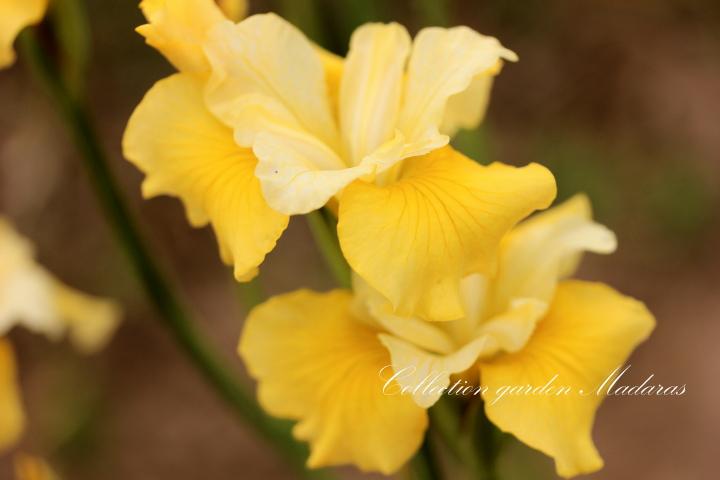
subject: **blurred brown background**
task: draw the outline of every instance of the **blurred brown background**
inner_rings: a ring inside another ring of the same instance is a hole
[[[582,190],[592,197],[598,219],[618,233],[620,249],[610,257],[586,257],[580,277],[606,282],[646,302],[659,321],[654,336],[633,355],[631,381],[641,382],[650,373],[662,384],[687,384],[687,395],[676,398],[610,398],[599,411],[594,435],[607,467],[589,479],[715,479],[720,435],[720,356],[716,344],[720,336],[720,2],[712,0],[460,1],[280,0],[251,3],[253,12],[276,10],[301,26],[313,38],[341,54],[354,26],[368,20],[398,20],[414,31],[427,24],[465,24],[497,38],[520,55],[520,63],[507,66],[497,80],[486,124],[480,131],[463,133],[456,143],[477,160],[524,164],[534,160],[550,167],[558,179],[561,199]],[[12,70],[0,72],[0,210],[36,243],[39,259],[66,282],[90,292],[119,298],[127,308],[127,319],[109,349],[90,359],[78,357],[70,348],[21,331],[14,331],[30,425],[21,449],[48,457],[67,480],[223,479],[294,478],[209,390],[155,321],[97,207],[80,162],[57,116],[20,61]],[[139,195],[140,174],[120,157],[119,141],[131,111],[152,83],[173,71],[132,29],[143,22],[135,0],[89,0],[94,38],[89,93],[93,112],[119,178],[161,260],[175,278],[209,335],[226,354],[228,364],[244,375],[234,351],[244,315],[228,271],[220,265],[211,232],[188,227],[179,201],[165,198],[142,202]],[[333,286],[302,219],[295,220],[263,267],[262,284],[269,294],[304,286],[323,289]],[[554,478],[550,460],[520,446],[500,460],[505,479]],[[11,478],[8,458],[0,461],[0,478]],[[348,478],[361,477],[348,468]]]

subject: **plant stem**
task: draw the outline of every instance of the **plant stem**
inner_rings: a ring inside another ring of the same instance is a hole
[[[42,49],[33,30],[27,29],[20,36],[21,48],[35,75],[47,91],[70,130],[73,140],[81,155],[95,191],[113,231],[124,250],[149,299],[157,311],[166,328],[171,332],[180,348],[218,394],[243,420],[273,445],[307,478],[331,478],[323,472],[308,472],[303,468],[308,449],[291,438],[289,423],[267,417],[242,384],[238,383],[233,373],[224,367],[223,361],[201,335],[181,304],[153,259],[143,240],[110,170],[108,163],[84,106],[66,87],[58,70]]]
[[[326,263],[338,284],[344,288],[351,288],[351,279],[350,270],[340,249],[336,234],[332,230],[323,214],[319,211],[313,211],[305,216],[316,244]]]
[[[429,411],[431,419],[431,425],[443,440],[444,444],[449,448],[452,454],[471,474],[471,478],[480,479],[484,479],[484,469],[481,463],[481,459],[473,445],[472,425],[469,432],[463,427],[458,410],[449,397],[442,397]]]
[[[483,405],[480,404],[475,422],[473,422],[473,430],[477,433],[477,437],[474,442],[476,445],[476,450],[483,460],[481,464],[485,480],[498,480],[497,467],[497,459],[500,452],[500,443],[499,432],[497,429],[487,417],[484,412]]]
[[[411,461],[411,478],[414,480],[440,480],[442,477],[441,471],[433,452],[430,443],[430,433],[428,432],[425,437],[420,449]]]

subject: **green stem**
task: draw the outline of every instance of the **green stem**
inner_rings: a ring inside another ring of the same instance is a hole
[[[248,392],[224,366],[223,361],[202,337],[152,258],[143,240],[111,172],[97,136],[91,124],[84,105],[71,94],[57,69],[42,49],[33,30],[27,29],[20,36],[21,47],[25,56],[37,78],[41,81],[69,128],[94,187],[95,192],[118,240],[123,248],[149,299],[158,312],[160,318],[188,358],[220,396],[243,420],[272,444],[307,478],[330,478],[323,472],[307,472],[304,468],[307,451],[306,447],[294,441],[291,437],[289,423],[267,417]]]
[[[442,397],[430,410],[431,424],[433,428],[443,440],[443,444],[448,447],[452,455],[466,468],[471,472],[472,478],[481,479],[485,478],[481,459],[474,448],[472,432],[464,429],[457,409],[450,398],[446,397]]]
[[[331,229],[326,219],[320,211],[313,211],[305,216],[316,244],[326,263],[338,284],[344,288],[351,288],[351,279],[350,270],[340,249],[336,234]]]
[[[496,427],[490,421],[485,414],[481,402],[477,402],[480,406],[476,421],[473,423],[475,432],[477,432],[477,439],[474,441],[476,450],[483,460],[481,464],[485,480],[498,480],[497,467],[497,461],[500,451],[500,433]]]
[[[413,458],[410,465],[411,469],[411,478],[414,480],[438,480],[442,479],[442,475],[440,467],[437,462],[430,444],[430,434],[427,433],[419,451]]]

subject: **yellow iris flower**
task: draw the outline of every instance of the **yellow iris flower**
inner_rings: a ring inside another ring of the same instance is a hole
[[[13,46],[15,39],[22,29],[26,27],[40,22],[45,14],[48,4],[48,0],[0,0],[0,69],[8,67],[14,63],[16,56]]]
[[[149,23],[137,29],[182,72],[158,82],[146,95],[130,119],[123,142],[125,156],[147,174],[142,190],[146,197],[163,194],[181,197],[191,225],[213,224],[224,262],[233,265],[237,280],[250,280],[285,228],[290,215],[307,213],[335,200],[339,201],[338,234],[343,252],[353,270],[391,301],[396,313],[436,320],[451,320],[464,316],[460,295],[460,279],[471,273],[493,273],[500,238],[519,220],[535,210],[548,207],[555,195],[554,177],[548,170],[534,163],[521,169],[498,164],[482,167],[446,145],[458,128],[475,126],[484,113],[493,76],[499,72],[502,60],[516,58],[494,38],[483,36],[466,27],[422,29],[413,41],[399,24],[365,24],[354,33],[347,58],[336,57],[313,45],[300,31],[274,14],[254,15],[237,24],[227,21],[211,0],[147,0],[141,4]]]
[[[393,473],[417,451],[427,426],[426,411],[459,376],[488,388],[482,393],[488,418],[500,428],[555,459],[558,474],[568,477],[600,469],[603,463],[590,437],[594,415],[604,396],[595,391],[653,329],[654,320],[643,304],[602,284],[567,279],[576,270],[582,251],[612,253],[616,242],[611,231],[593,222],[586,197],[578,196],[517,226],[502,242],[497,272],[493,275],[471,274],[462,280],[462,298],[467,315],[461,319],[440,323],[396,316],[386,299],[356,277],[355,294],[341,289],[322,294],[303,290],[273,298],[250,312],[238,350],[258,384],[259,403],[273,415],[297,420],[294,436],[311,444],[310,467],[351,463],[364,470]],[[509,386],[544,386],[555,375],[555,384],[571,387],[571,393],[562,396],[526,395],[502,395]]]
[[[56,341],[66,334],[77,349],[86,353],[91,353],[103,347],[107,342],[119,323],[119,308],[111,301],[86,295],[61,283],[34,261],[31,244],[12,229],[9,223],[0,217],[0,452],[15,443],[22,431],[24,423],[24,413],[21,404],[16,375],[16,365],[12,346],[5,336],[14,326],[20,325],[34,332],[43,334]]]

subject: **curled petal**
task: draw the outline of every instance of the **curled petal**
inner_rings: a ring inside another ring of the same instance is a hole
[[[461,279],[474,272],[493,273],[496,265],[496,255],[501,238],[518,221],[535,210],[547,207],[555,195],[555,179],[546,168],[533,164],[520,169],[499,164],[483,167],[448,147],[408,160],[398,181],[383,187],[358,180],[346,188],[340,200],[338,232],[342,249],[354,271],[389,300],[398,315],[434,320],[451,320],[461,318],[464,314],[460,290]]]
[[[233,140],[232,131],[214,118],[204,105],[200,83],[188,75],[178,74],[160,81],[148,92],[131,117],[123,141],[124,155],[147,175],[143,185],[143,195],[147,197],[165,194],[179,197],[185,205],[190,223],[194,226],[202,226],[210,222],[215,231],[223,261],[233,266],[237,280],[248,281],[255,275],[266,254],[273,249],[278,238],[287,226],[288,218],[270,208],[265,201],[254,173],[257,161],[249,149],[238,147]]]
[[[502,243],[499,265],[498,275],[495,281],[491,308],[496,313],[504,312],[515,299],[533,298],[548,304],[552,298],[557,282],[573,274],[580,260],[583,251],[608,254],[614,251],[617,243],[614,233],[600,224],[593,222],[590,204],[586,196],[581,194],[573,197],[562,204],[539,214],[523,222],[509,233]]]
[[[484,398],[487,417],[502,430],[513,434],[520,440],[554,458],[559,475],[566,477],[592,472],[602,467],[602,461],[592,441],[591,434],[595,413],[604,397],[604,392],[599,390],[606,378],[624,363],[635,347],[649,335],[654,326],[654,319],[642,303],[622,295],[605,285],[578,281],[563,281],[558,287],[548,313],[539,323],[528,344],[517,353],[500,356],[480,366],[482,384],[488,388]],[[547,390],[549,394],[508,394],[508,388],[530,386],[537,389],[548,384],[555,375],[554,390]],[[570,387],[567,394],[558,393],[561,387]]]
[[[485,115],[489,101],[494,78],[501,70],[502,61],[499,60],[493,67],[475,76],[467,88],[463,91],[450,97],[447,103],[440,129],[442,133],[452,137],[456,134],[459,129],[474,129],[481,123]]]
[[[505,48],[494,38],[484,36],[466,27],[456,27],[448,29],[433,27],[421,30],[415,39],[411,56],[409,61],[403,106],[401,111],[399,127],[409,139],[440,136],[439,132],[446,110],[448,99],[465,91],[477,76],[493,70],[500,59],[516,60],[515,54]]]
[[[146,43],[160,51],[179,71],[195,74],[206,75],[209,71],[209,65],[202,49],[203,44],[210,29],[216,24],[224,20],[225,16],[214,0],[143,0],[140,5],[144,15],[149,23],[139,27],[135,30],[146,38]]]
[[[310,442],[311,454],[307,464],[312,468],[350,463],[366,471],[379,471],[386,474],[394,473],[410,458],[420,445],[427,423],[426,412],[405,395],[384,395],[380,373],[389,363],[388,353],[378,340],[376,331],[356,320],[350,313],[351,296],[349,292],[337,291],[321,294],[303,290],[274,298],[254,309],[249,316],[240,341],[239,352],[253,377],[257,379],[259,402],[268,412],[276,416],[299,420],[293,431],[296,438]]]

